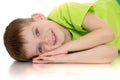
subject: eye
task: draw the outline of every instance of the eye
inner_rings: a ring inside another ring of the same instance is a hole
[[[42,47],[43,46],[39,45],[38,49],[41,54],[42,52]]]
[[[38,29],[36,29],[35,32],[35,33],[38,37],[40,34]]]

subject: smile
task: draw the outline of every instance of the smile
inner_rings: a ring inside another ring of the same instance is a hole
[[[55,45],[57,41],[55,33],[52,31],[51,30],[52,34],[53,45]]]

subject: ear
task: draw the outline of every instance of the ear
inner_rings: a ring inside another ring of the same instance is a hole
[[[34,15],[33,13],[31,17],[36,20],[47,20],[47,19],[44,15],[39,13],[35,13]]]

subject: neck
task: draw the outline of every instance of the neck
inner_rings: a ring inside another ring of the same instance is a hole
[[[61,29],[62,32],[63,30],[65,40],[64,43],[65,43],[71,40],[71,36],[72,38],[71,34],[65,27],[54,22],[54,23],[58,25],[59,29]]]
[[[66,36],[65,34],[65,43],[71,40],[72,35],[71,34],[67,29],[65,32]]]
[[[65,43],[71,40],[71,36],[72,38],[71,34],[65,27],[61,26],[61,28],[65,35],[64,38],[65,36],[65,42],[63,43]]]

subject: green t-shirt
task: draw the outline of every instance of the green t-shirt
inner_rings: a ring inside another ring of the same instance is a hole
[[[109,43],[108,45],[112,45],[118,47],[116,48],[120,49],[120,6],[117,2],[116,0],[97,0],[96,2],[91,4],[89,3],[84,3],[80,4],[82,3],[72,2],[65,3],[63,4],[58,6],[52,10],[48,17],[48,19],[54,21],[68,29],[71,33],[73,37],[72,38],[72,39],[76,39],[79,38],[84,35],[88,33],[90,33],[85,29],[83,28],[82,23],[85,16],[87,12],[90,12],[95,15],[99,17],[100,18],[110,26],[113,30],[115,34],[115,40]]]

